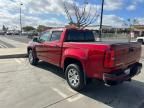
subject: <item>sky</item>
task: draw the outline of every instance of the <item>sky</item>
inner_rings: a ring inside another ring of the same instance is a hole
[[[71,6],[71,4],[74,0],[20,0],[0,0],[0,30],[3,24],[4,25],[10,28],[15,29],[19,28],[19,19],[20,13],[19,15],[20,7],[20,3],[21,1],[23,5],[21,6],[22,10],[22,25],[25,26],[30,25],[36,27],[39,25],[54,26],[63,26],[67,24],[68,22],[68,20],[63,8],[63,3],[66,2],[68,6]],[[123,26],[127,19],[137,19],[139,24],[142,25],[144,25],[144,0],[105,0],[104,9],[104,13],[103,24],[106,25],[119,27]],[[89,2],[88,6],[92,8],[91,13],[93,13],[97,12],[97,14],[100,14],[102,0],[86,0]],[[83,2],[83,0],[75,0],[78,5],[81,6]],[[97,18],[99,19],[93,24],[96,25],[100,24],[99,23],[99,20],[101,18]]]

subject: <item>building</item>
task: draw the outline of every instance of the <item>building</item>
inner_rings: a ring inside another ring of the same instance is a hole
[[[132,27],[134,32],[135,36],[144,36],[144,25],[135,25]]]
[[[99,30],[100,26],[98,25],[91,25],[87,27],[86,28],[86,29],[95,30]],[[102,29],[105,30],[111,30],[113,27],[112,26],[102,25]]]

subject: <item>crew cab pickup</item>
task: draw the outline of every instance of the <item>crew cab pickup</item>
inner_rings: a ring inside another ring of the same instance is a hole
[[[131,42],[123,43],[125,42],[96,41],[92,31],[88,30],[80,29],[65,28],[63,29],[52,29],[44,32],[38,37],[33,39],[29,44],[27,48],[28,55],[30,64],[35,65],[37,64],[39,60],[41,60],[57,66],[63,69],[64,73],[65,73],[66,79],[70,87],[78,91],[83,89],[86,85],[88,81],[89,80],[94,78],[102,81],[106,84],[109,85],[113,85],[118,84],[125,81],[129,81],[133,77],[141,72],[142,64],[140,63],[139,62],[141,54],[141,44],[136,42]]]

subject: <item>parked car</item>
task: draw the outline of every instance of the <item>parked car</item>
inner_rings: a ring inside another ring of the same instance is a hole
[[[11,30],[9,30],[9,32],[8,30],[6,34],[9,35],[13,35],[14,32]]]
[[[139,36],[141,37],[137,37],[136,40],[138,42],[142,44],[144,44],[144,36]]]
[[[38,36],[38,32],[36,31],[29,31],[28,34],[28,38],[32,39],[33,37]]]
[[[28,32],[22,32],[22,36],[28,36]]]
[[[66,79],[71,88],[78,91],[83,89],[90,80],[94,78],[102,81],[107,85],[113,85],[121,83],[125,81],[130,81],[132,77],[133,77],[141,72],[142,65],[143,64],[139,63],[141,52],[141,44],[134,42],[127,43],[125,42],[109,42],[111,41],[105,42],[95,41],[95,38],[92,31],[88,30],[75,29],[69,28],[71,29],[52,29],[43,33],[38,37],[33,39],[29,44],[27,48],[28,55],[30,64],[34,65],[38,64],[39,59],[57,66],[63,69],[64,73],[65,73]]]
[[[13,35],[20,35],[20,31],[15,31],[17,30],[13,31]]]

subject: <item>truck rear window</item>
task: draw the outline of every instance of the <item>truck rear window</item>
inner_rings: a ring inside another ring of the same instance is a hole
[[[66,41],[69,42],[94,42],[95,40],[95,39],[94,35],[92,31],[88,31],[87,29],[87,31],[79,30],[69,30],[67,36]]]

